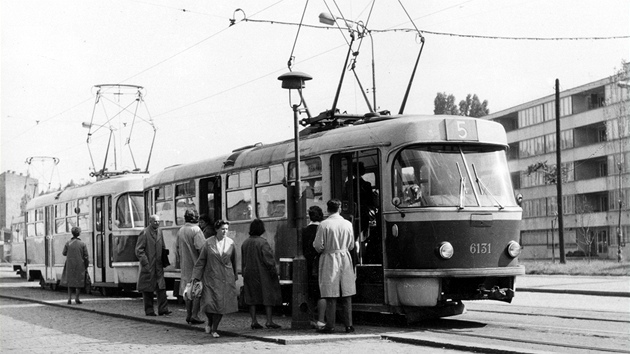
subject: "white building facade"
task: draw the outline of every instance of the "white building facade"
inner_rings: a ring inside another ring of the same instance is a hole
[[[630,214],[628,206],[630,202],[630,102],[628,84],[628,65],[625,73],[560,92],[560,136],[564,248],[566,257],[588,257],[600,259],[630,259]],[[523,247],[521,259],[559,259],[559,239],[557,211],[557,185],[553,179],[556,163],[556,99],[555,94],[483,117],[500,122],[506,128],[509,145],[509,164],[515,191],[523,195],[523,219],[520,243]]]

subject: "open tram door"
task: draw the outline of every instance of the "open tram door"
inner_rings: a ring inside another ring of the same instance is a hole
[[[93,198],[93,218],[92,222],[93,228],[92,241],[93,253],[93,257],[90,261],[93,271],[90,275],[94,286],[101,288],[101,292],[105,295],[107,291],[103,286],[107,283],[107,268],[110,264],[108,254],[108,239],[110,239],[112,234],[111,211],[111,196],[97,196]],[[112,281],[110,279],[110,287]]]
[[[380,162],[377,148],[349,153],[344,153],[333,155],[331,160],[332,168],[332,197],[341,200],[342,204],[341,216],[352,222],[355,236],[355,250],[353,260],[355,264],[357,293],[353,302],[359,304],[383,304],[384,300],[383,273],[383,258],[380,214],[381,206],[381,199]]]
[[[204,178],[200,179],[199,186],[199,209],[200,215],[203,214],[208,215],[210,219],[212,229],[214,229],[214,224],[216,221],[221,219],[221,179],[218,175],[217,177]]]

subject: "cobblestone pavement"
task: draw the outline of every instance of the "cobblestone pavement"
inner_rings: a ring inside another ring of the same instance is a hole
[[[420,347],[415,345],[387,341],[375,338],[318,343],[286,345],[264,342],[242,337],[226,336],[219,338],[213,338],[201,331],[149,323],[127,319],[106,316],[95,313],[73,310],[69,308],[40,304],[8,299],[0,299],[0,346],[2,353],[60,353],[75,352],[88,353],[117,352],[152,353],[198,353],[212,351],[216,352],[237,353],[267,352],[272,353],[315,353],[330,352],[353,353],[455,353],[456,351],[437,348]]]

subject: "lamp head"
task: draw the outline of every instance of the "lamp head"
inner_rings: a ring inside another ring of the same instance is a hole
[[[332,15],[328,13],[322,12],[319,16],[319,22],[323,24],[329,25],[333,25],[334,24],[336,20]]]
[[[304,82],[313,78],[309,75],[302,72],[288,72],[278,77],[278,80],[282,80],[282,88],[287,89],[300,89],[304,88]]]

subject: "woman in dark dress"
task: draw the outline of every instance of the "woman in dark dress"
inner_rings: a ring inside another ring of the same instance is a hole
[[[263,328],[258,322],[256,316],[256,305],[264,305],[266,314],[266,322],[265,326],[268,328],[280,328],[281,326],[273,322],[272,317],[273,307],[281,305],[282,301],[281,291],[279,281],[275,260],[272,249],[266,239],[260,236],[265,232],[264,224],[260,219],[255,219],[250,225],[249,238],[244,241],[242,245],[242,272],[244,283],[244,301],[249,307],[252,329],[259,329]]]
[[[307,266],[308,291],[309,301],[312,304],[316,302],[317,304],[318,321],[312,325],[319,329],[325,326],[325,318],[326,300],[320,297],[318,278],[319,255],[313,246],[318,226],[323,219],[323,210],[318,206],[311,206],[308,211],[310,222],[308,226],[302,230],[302,236],[303,240],[302,244],[304,257],[306,258]]]
[[[82,304],[79,298],[80,293],[80,289],[85,287],[85,281],[87,268],[89,264],[89,257],[87,248],[84,242],[79,237],[81,230],[79,227],[73,227],[71,230],[73,236],[65,245],[62,254],[67,257],[62,274],[61,284],[68,287],[68,299],[67,303],[71,305],[72,294],[73,290],[76,292],[75,299],[76,304]]]

